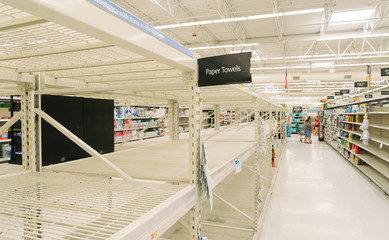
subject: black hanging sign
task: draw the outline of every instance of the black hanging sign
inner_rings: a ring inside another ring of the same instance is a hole
[[[343,94],[350,94],[350,90],[348,89],[343,89],[339,91]]]
[[[331,100],[329,99],[335,99],[335,97],[333,96],[327,96],[327,99]]]
[[[198,66],[199,76],[198,83],[199,87],[207,86],[220,85],[232,84],[245,83],[251,83],[252,81],[250,70],[251,64],[251,52],[246,52],[244,53],[232,54],[198,59]]]
[[[362,81],[364,82],[354,82],[354,87],[359,88],[363,88],[368,86],[368,82],[366,81]]]
[[[367,94],[366,93],[365,98],[373,98],[373,95],[371,94]]]
[[[383,91],[381,91],[381,95],[389,95],[389,91],[387,90]]]
[[[342,92],[335,92],[335,96],[342,96],[343,95]]]
[[[381,68],[381,77],[388,76],[389,76],[389,68]]]

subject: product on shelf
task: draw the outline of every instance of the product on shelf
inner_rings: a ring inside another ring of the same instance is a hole
[[[7,140],[8,138],[8,130],[5,131],[5,132],[0,135],[0,140]]]
[[[4,158],[10,158],[11,156],[11,145],[9,144],[2,144],[2,153],[1,157]]]

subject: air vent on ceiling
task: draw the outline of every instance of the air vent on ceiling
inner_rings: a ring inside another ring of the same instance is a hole
[[[351,79],[352,77],[352,75],[344,75],[344,79]]]
[[[300,80],[300,77],[298,76],[293,76],[293,80]]]

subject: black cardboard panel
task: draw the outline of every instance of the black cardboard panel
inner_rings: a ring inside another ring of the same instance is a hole
[[[84,140],[93,148],[100,153],[106,153],[113,152],[114,150],[114,101],[112,100],[111,100],[84,98]]]
[[[83,98],[77,97],[42,95],[41,100],[41,109],[73,133],[79,138],[83,139],[84,128],[83,111],[84,106],[83,103]],[[42,166],[83,158],[89,155],[86,152],[78,146],[56,129],[44,120],[42,120]]]

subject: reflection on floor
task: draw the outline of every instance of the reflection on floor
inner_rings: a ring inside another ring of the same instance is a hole
[[[260,240],[313,240],[334,240],[338,239],[345,240],[388,239],[389,233],[389,197],[373,183],[326,143],[314,141],[312,145],[300,143],[297,135],[288,138],[287,148],[280,169],[262,231]]]

